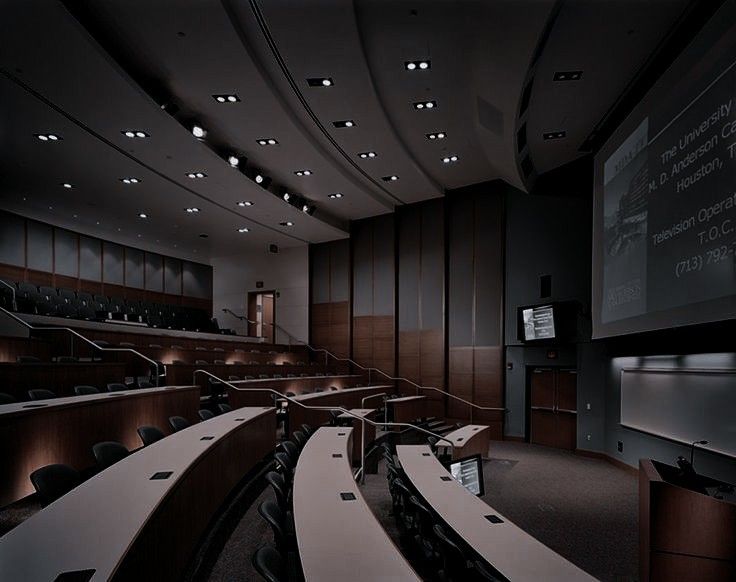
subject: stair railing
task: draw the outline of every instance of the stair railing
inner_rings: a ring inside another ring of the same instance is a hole
[[[332,357],[335,361],[348,363],[368,373],[368,382],[371,383],[371,374],[376,373],[388,380],[394,382],[405,382],[414,387],[418,393],[419,390],[429,390],[437,392],[444,396],[463,403],[474,409],[489,412],[498,412],[507,413],[509,409],[502,407],[490,407],[482,406],[440,389],[436,387],[428,386],[423,386],[407,378],[398,376],[392,376],[378,368],[364,366],[349,358],[342,358],[323,348],[313,347],[308,343],[295,337],[281,326],[275,323],[261,322],[265,325],[269,325],[280,331],[288,337],[290,346],[292,341],[300,345],[304,346],[311,351],[316,353],[321,351],[325,356],[325,366],[328,362],[328,357]],[[249,319],[245,316],[237,314],[228,308],[223,308],[223,312],[227,313],[237,318],[250,324],[256,324],[259,323]],[[471,422],[472,420],[472,409],[471,411]]]
[[[0,306],[0,312],[14,320],[33,332],[66,332],[79,339],[94,349],[104,352],[125,352],[130,353],[143,360],[152,366],[155,371],[155,386],[159,386],[159,380],[161,375],[166,376],[166,365],[158,362],[139,352],[131,348],[122,348],[104,347],[97,344],[73,329],[67,327],[47,326],[36,326],[32,325],[15,314]]]
[[[287,396],[271,388],[246,388],[235,385],[228,381],[222,379],[208,371],[203,369],[198,369],[193,372],[193,384],[196,385],[196,378],[198,374],[203,374],[216,381],[237,391],[252,392],[263,392],[270,393],[275,396],[280,400],[285,400],[297,406],[311,410],[338,411],[354,418],[361,422],[361,466],[359,472],[361,475],[361,483],[364,483],[365,477],[365,422],[377,428],[382,425],[352,412],[349,410],[339,406],[323,406],[307,405],[292,397]],[[434,437],[440,441],[446,442],[451,450],[455,447],[454,443],[445,437],[439,434],[410,423],[404,423],[388,422],[385,426],[398,427],[404,427],[415,430]]]

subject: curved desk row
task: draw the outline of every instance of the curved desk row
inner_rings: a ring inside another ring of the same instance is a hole
[[[273,408],[241,409],[189,427],[138,451],[92,478],[33,516],[0,539],[0,580],[52,581],[63,572],[89,571],[87,580],[181,580],[191,556],[214,514],[237,483],[274,448]]]
[[[354,479],[349,458],[352,448],[353,428],[322,427],[310,438],[300,455],[295,474],[293,490],[293,509],[298,548],[306,582],[332,582],[419,581],[420,579],[393,543],[366,503]]]
[[[136,431],[140,425],[154,425],[167,433],[169,429],[168,418],[174,415],[182,416],[193,422],[197,420],[197,412],[200,406],[200,389],[195,386],[169,386],[53,399],[0,405],[0,507],[34,492],[29,476],[34,470],[51,463],[65,463],[80,471],[93,465],[92,446],[98,442],[111,440],[120,442],[130,450],[140,447],[141,443]]]
[[[89,362],[59,363],[53,362],[16,363],[0,362],[0,391],[8,393],[18,400],[27,400],[27,390],[40,388],[51,389],[59,396],[70,396],[74,394],[73,389],[76,385],[91,385],[103,388],[107,383],[122,382],[126,374],[126,365],[121,362]],[[191,383],[191,377],[186,383]]]
[[[397,454],[402,468],[410,482],[425,501],[453,531],[484,560],[510,581],[524,581],[541,580],[552,582],[594,581],[595,579],[515,525],[457,482],[430,451],[429,447],[422,445],[398,445]]]
[[[490,442],[490,428],[486,425],[466,425],[451,432],[444,435],[444,438],[452,442],[453,446],[451,452],[452,458],[456,459],[476,454],[480,454],[482,459],[488,458]],[[439,441],[437,446],[441,448],[447,444],[443,441]],[[447,446],[444,448],[451,448]]]

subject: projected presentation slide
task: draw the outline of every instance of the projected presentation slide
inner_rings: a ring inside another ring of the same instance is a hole
[[[597,308],[596,337],[735,317],[733,297],[736,293],[736,23],[736,2],[727,2],[596,157],[596,225],[594,241],[594,304]]]
[[[552,306],[544,306],[540,307],[523,309],[522,313],[524,328],[524,338],[528,341],[532,340],[551,339],[555,338],[554,313]]]

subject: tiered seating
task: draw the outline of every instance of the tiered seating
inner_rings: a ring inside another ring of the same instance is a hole
[[[5,281],[16,289],[17,311],[23,313],[58,317],[75,320],[96,321],[112,321],[131,322],[156,328],[214,333],[220,332],[216,321],[203,309],[141,301],[112,296],[96,295],[71,289],[40,286],[27,282],[17,282]],[[4,285],[0,285],[0,306],[12,310],[12,292]]]

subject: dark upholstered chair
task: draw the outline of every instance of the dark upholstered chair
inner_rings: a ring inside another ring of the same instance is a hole
[[[36,401],[56,398],[56,395],[53,391],[45,389],[32,389],[28,391],[28,397],[32,400]]]
[[[288,582],[288,569],[286,560],[282,554],[275,548],[269,544],[267,544],[258,549],[254,554],[252,560],[252,565],[266,582]]]
[[[128,456],[129,452],[125,446],[120,443],[113,441],[105,441],[94,444],[92,450],[99,470],[103,470],[109,467]]]
[[[77,396],[97,394],[100,392],[96,387],[87,385],[79,385],[74,387],[74,392]]]
[[[205,409],[201,409],[198,411],[198,415],[201,421],[205,421],[211,419],[215,417],[215,415],[211,410]]]
[[[171,427],[174,432],[177,432],[187,428],[191,425],[189,421],[183,417],[179,416],[172,416],[168,419]]]
[[[70,466],[62,464],[51,464],[40,468],[31,473],[30,479],[37,493],[42,506],[45,507],[78,486],[82,481],[80,474]]]
[[[110,392],[123,391],[128,390],[128,388],[125,384],[121,383],[108,383],[106,386],[107,391]]]
[[[147,446],[161,439],[165,438],[165,434],[161,430],[154,426],[145,425],[137,428],[137,432],[144,446]]]

